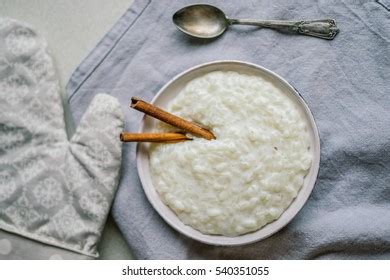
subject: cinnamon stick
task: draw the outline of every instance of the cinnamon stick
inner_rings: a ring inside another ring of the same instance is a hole
[[[207,140],[216,139],[216,138],[212,132],[196,124],[176,116],[169,113],[136,97],[132,97],[132,102],[130,106],[131,107],[155,118],[181,129],[194,135],[200,137],[207,139]]]
[[[122,132],[120,135],[120,140],[123,142],[175,142],[189,140],[193,140],[185,135],[186,134],[180,133],[171,132],[165,133],[136,133]]]

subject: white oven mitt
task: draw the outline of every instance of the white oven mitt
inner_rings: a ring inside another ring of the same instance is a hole
[[[64,113],[58,80],[51,57],[46,53],[46,41],[29,27],[10,19],[0,19],[0,259],[21,258],[33,259],[38,258],[83,258],[79,253],[91,257],[98,257],[97,246],[117,187],[121,158],[121,143],[118,136],[123,127],[123,117],[119,103],[116,99],[105,94],[99,94],[94,98],[73,137],[68,141],[65,128]]]

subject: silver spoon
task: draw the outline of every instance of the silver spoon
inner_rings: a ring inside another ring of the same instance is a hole
[[[191,36],[199,38],[214,38],[224,33],[228,26],[233,24],[252,25],[268,28],[277,29],[281,29],[300,34],[312,36],[330,40],[335,37],[339,30],[336,25],[336,21],[332,19],[301,21],[264,20],[238,19],[233,19],[229,18],[218,8],[210,5],[202,4],[198,4],[185,7],[177,11],[173,16],[173,21],[178,28],[183,32]]]

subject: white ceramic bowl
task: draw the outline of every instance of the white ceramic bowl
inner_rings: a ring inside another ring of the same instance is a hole
[[[220,245],[240,245],[252,243],[263,239],[275,233],[288,224],[303,206],[307,200],[314,186],[318,174],[320,158],[320,144],[319,137],[316,125],[312,115],[308,107],[302,98],[289,83],[273,72],[257,65],[245,62],[228,60],[230,61],[218,61],[202,64],[189,69],[181,73],[166,84],[158,93],[151,102],[157,106],[162,108],[166,108],[168,103],[178,95],[188,82],[198,77],[213,71],[235,71],[239,73],[263,77],[270,80],[284,92],[297,106],[305,120],[310,134],[311,144],[311,151],[313,155],[312,165],[302,187],[297,196],[290,205],[278,219],[266,225],[257,231],[234,237],[229,237],[218,235],[210,235],[204,234],[183,223],[170,208],[163,203],[159,195],[153,186],[149,166],[148,143],[139,143],[137,149],[137,164],[138,172],[143,188],[148,199],[151,204],[164,220],[176,230],[189,237],[207,244]],[[140,132],[153,131],[157,121],[150,117],[145,116],[142,122]]]

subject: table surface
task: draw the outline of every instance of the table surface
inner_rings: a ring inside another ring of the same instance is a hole
[[[70,0],[62,1],[40,0],[0,0],[0,16],[14,18],[28,23],[36,28],[47,40],[50,52],[54,58],[59,75],[62,88],[64,88],[73,71],[126,10],[131,5],[134,0],[117,0],[113,1],[99,0]],[[133,258],[119,230],[111,218],[109,218],[105,228],[99,250],[101,259],[131,259]],[[70,116],[68,110],[65,117],[68,124],[70,121]],[[73,133],[71,127],[68,132]]]

